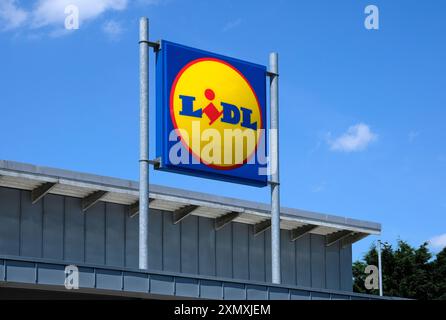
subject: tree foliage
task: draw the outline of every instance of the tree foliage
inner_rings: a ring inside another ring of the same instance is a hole
[[[441,299],[446,301],[446,247],[433,258],[433,254],[428,250],[428,243],[424,243],[417,248],[414,248],[404,241],[400,240],[395,249],[389,244],[385,242],[382,246],[382,263],[383,289],[384,295],[424,300]],[[364,283],[367,276],[364,272],[367,265],[373,265],[378,266],[378,258],[375,244],[372,246],[361,261],[357,261],[353,263],[353,277],[354,281],[353,288],[355,292],[374,294],[378,294],[378,290],[366,290]]]

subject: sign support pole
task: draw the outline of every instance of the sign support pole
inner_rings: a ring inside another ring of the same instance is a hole
[[[377,248],[378,254],[378,265],[379,287],[379,295],[382,296],[383,296],[382,276],[382,266],[381,249],[381,240],[378,240],[378,244]]]
[[[148,220],[149,198],[149,170],[148,137],[148,93],[148,34],[148,19],[145,17],[141,17],[139,29],[140,37],[139,45],[140,53],[140,157],[139,164],[140,168],[139,195],[139,269],[148,269]]]
[[[280,194],[279,189],[280,185],[279,174],[279,138],[278,129],[279,125],[278,104],[278,53],[271,53],[269,57],[270,92],[270,124],[271,172],[271,182],[270,180],[271,188],[271,251],[272,283],[277,284],[281,284],[281,269],[280,262],[281,257],[280,234]]]

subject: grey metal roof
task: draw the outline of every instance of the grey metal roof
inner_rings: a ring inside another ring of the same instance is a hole
[[[132,206],[136,209],[139,196],[138,187],[139,183],[134,181],[33,165],[11,161],[0,160],[0,186],[33,191],[36,202],[47,193],[76,197],[84,199],[88,205],[94,205],[98,200]],[[168,211],[177,212],[181,209],[190,208],[188,214],[212,218],[218,218],[236,212],[231,219],[235,222],[257,225],[270,221],[270,208],[268,204],[196,192],[152,184],[150,188],[150,208]],[[377,223],[289,208],[281,207],[281,228],[293,231],[297,230],[297,236],[302,231],[325,235],[331,235],[334,240],[349,238],[349,244],[371,234],[381,234],[381,225]],[[87,204],[85,210],[89,210]]]

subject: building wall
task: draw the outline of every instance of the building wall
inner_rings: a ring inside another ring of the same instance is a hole
[[[34,257],[62,261],[134,268],[138,268],[138,217],[130,218],[127,213],[127,206],[101,202],[92,207],[84,214],[81,209],[81,199],[54,195],[48,195],[36,204],[31,204],[31,196],[29,191],[6,188],[0,188],[0,255]],[[189,216],[176,225],[172,223],[172,213],[152,209],[150,215],[149,269],[258,281],[271,282],[270,255],[270,232],[267,231],[257,236],[253,236],[253,226],[239,223],[232,223],[215,232],[213,219],[194,216]],[[352,291],[351,246],[342,248],[337,244],[326,248],[324,236],[308,234],[294,242],[289,240],[289,232],[282,230],[281,238],[282,254],[282,282],[285,284]]]

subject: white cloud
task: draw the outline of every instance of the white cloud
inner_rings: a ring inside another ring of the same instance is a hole
[[[102,27],[103,32],[107,35],[110,39],[115,40],[119,39],[123,32],[123,29],[120,23],[116,21],[112,20],[108,20],[110,21],[105,22]]]
[[[428,241],[431,247],[437,250],[442,250],[445,246],[446,248],[446,233],[432,238]]]
[[[229,31],[239,26],[242,22],[242,21],[239,17],[238,19],[230,21],[223,27],[222,31],[225,32]]]
[[[348,128],[347,132],[333,140],[330,134],[328,136],[328,144],[330,145],[330,149],[333,151],[352,152],[365,150],[369,144],[376,140],[378,136],[372,132],[369,126],[363,123],[359,123]]]
[[[0,28],[6,30],[14,29],[22,25],[28,17],[28,13],[24,10],[19,7],[16,0],[0,0]]]
[[[81,23],[84,21],[96,18],[108,10],[122,10],[126,8],[129,0],[39,0],[33,11],[33,21],[32,23],[33,27],[42,27],[50,25],[60,24],[62,27],[66,17],[65,10],[66,6],[73,5],[79,9],[79,19]]]

